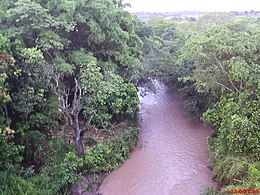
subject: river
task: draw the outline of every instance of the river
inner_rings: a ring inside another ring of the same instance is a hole
[[[183,195],[199,195],[204,186],[216,186],[212,181],[213,173],[207,167],[210,161],[207,152],[207,138],[210,133],[210,128],[205,126],[198,120],[190,120],[186,115],[183,106],[183,99],[174,87],[168,87],[159,82],[156,82],[157,94],[152,93],[141,98],[140,108],[141,124],[140,141],[142,146],[135,149],[131,154],[129,159],[117,170],[108,175],[100,187],[100,193],[104,195]]]

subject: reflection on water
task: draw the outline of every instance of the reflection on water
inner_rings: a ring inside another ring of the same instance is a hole
[[[140,113],[142,120],[140,138],[142,144],[142,148],[136,148],[132,153],[129,159],[117,170],[111,173],[104,181],[100,188],[100,192],[104,195],[183,195],[199,195],[203,186],[215,186],[211,179],[213,174],[207,167],[209,164],[209,159],[207,155],[207,138],[211,130],[198,121],[192,121],[187,118],[183,106],[183,100],[173,87],[167,87],[159,82],[155,82],[158,92],[155,94],[149,94],[144,97],[140,96],[141,101],[140,106]]]

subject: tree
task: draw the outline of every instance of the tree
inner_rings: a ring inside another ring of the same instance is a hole
[[[142,39],[144,43],[143,52],[143,63],[141,72],[143,72],[143,80],[147,80],[147,78],[153,78],[155,77],[165,81],[169,81],[176,80],[175,76],[172,75],[177,75],[179,67],[175,62],[177,56],[177,52],[184,42],[184,35],[183,31],[188,31],[185,27],[190,24],[186,21],[186,23],[182,21],[168,20],[158,17],[153,17],[145,23],[139,23],[139,27],[137,32]],[[188,25],[185,24],[188,23]]]
[[[129,3],[124,3],[124,0],[113,0],[113,1],[116,6],[120,8],[131,7],[131,4]]]
[[[21,41],[22,47],[17,49],[16,54],[23,65],[23,74],[20,79],[23,78],[26,89],[29,82],[31,86],[40,86],[40,82],[44,83],[43,92],[42,96],[53,93],[56,95],[60,111],[70,126],[74,129],[75,139],[75,147],[78,155],[82,156],[84,152],[83,139],[84,132],[88,129],[89,125],[94,123],[93,119],[99,117],[99,121],[110,120],[112,116],[126,113],[137,112],[136,105],[137,90],[129,83],[133,80],[133,73],[137,66],[139,66],[138,59],[141,53],[142,42],[135,32],[136,26],[136,21],[129,13],[120,8],[123,4],[122,0],[116,3],[111,0],[79,1],[62,0],[54,1],[45,1],[19,0],[9,6],[5,20],[5,24],[10,30],[10,38],[14,41]],[[35,107],[39,107],[39,103],[36,101],[29,107],[20,107],[20,110],[16,105],[17,111],[24,113],[28,120],[35,111]],[[98,106],[100,101],[97,97],[102,96],[109,98],[105,100],[105,107],[100,108],[87,106],[91,102]],[[122,95],[115,95],[116,93],[129,94],[134,93],[133,99],[121,102]],[[107,101],[114,96],[118,106],[117,112],[111,111],[114,101]],[[112,86],[116,88],[113,92],[104,89]],[[79,121],[79,117],[84,113],[85,121]],[[108,75],[116,75],[113,79],[107,80]],[[36,95],[34,88],[31,92]],[[26,101],[20,99],[21,104]],[[18,93],[23,94],[20,88]],[[124,90],[119,93],[120,88]],[[107,92],[112,95],[106,95]],[[102,117],[98,114],[102,113]],[[104,114],[105,111],[109,113]]]

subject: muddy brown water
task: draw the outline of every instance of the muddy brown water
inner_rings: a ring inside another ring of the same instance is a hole
[[[174,87],[168,87],[157,81],[156,86],[159,91],[155,94],[150,94],[141,98],[141,109],[140,113],[142,119],[141,124],[140,141],[143,147],[137,147],[131,154],[129,159],[117,170],[111,173],[104,181],[100,188],[100,193],[104,195],[183,195],[199,195],[205,186],[216,186],[212,181],[213,173],[207,167],[209,164],[209,158],[207,154],[207,138],[210,133],[210,128],[205,126],[197,120],[192,120],[188,119],[183,108],[183,99]]]

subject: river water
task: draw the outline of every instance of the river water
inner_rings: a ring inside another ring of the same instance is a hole
[[[155,82],[158,92],[155,94],[152,93],[141,98],[141,108],[140,114],[142,119],[141,124],[140,141],[142,146],[135,149],[131,154],[129,159],[117,170],[111,173],[104,181],[100,188],[100,193],[104,195],[195,195],[199,195],[204,186],[216,186],[212,181],[213,173],[207,167],[209,164],[209,158],[207,154],[207,138],[210,133],[210,128],[205,126],[197,120],[192,120],[188,119],[183,108],[183,100],[174,87],[168,87],[159,82]]]

